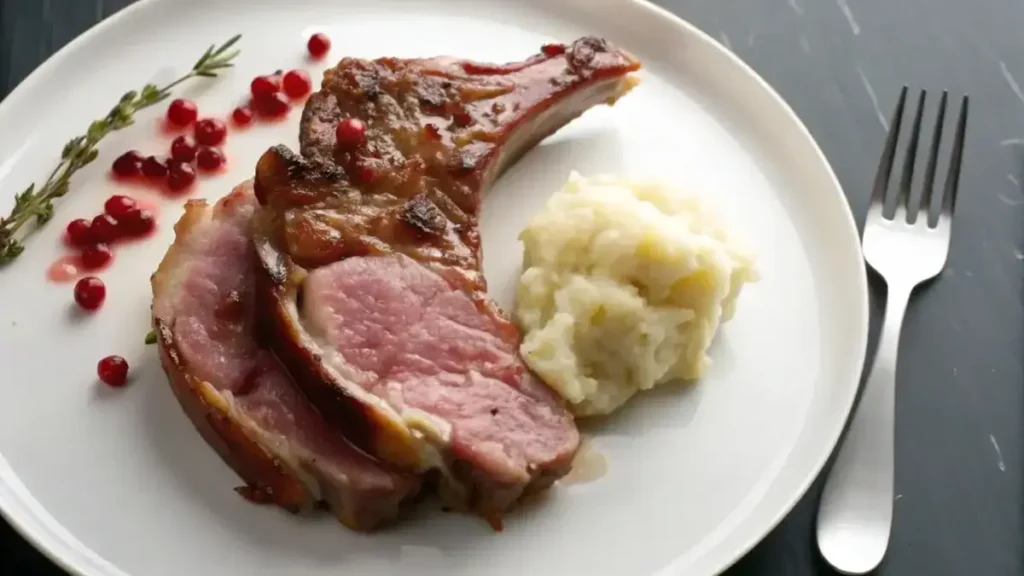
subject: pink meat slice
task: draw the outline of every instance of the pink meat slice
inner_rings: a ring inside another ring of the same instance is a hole
[[[255,258],[251,247],[251,226],[256,204],[251,181],[241,184],[212,208],[203,201],[189,201],[185,214],[175,227],[176,238],[153,278],[153,314],[162,361],[178,400],[207,440],[249,485],[244,492],[255,500],[273,502],[295,512],[312,510],[320,502],[328,504],[342,522],[355,529],[371,529],[396,517],[403,501],[417,491],[419,479],[393,470],[354,448],[342,435],[330,428],[303,396],[270,351],[257,342],[254,303]]]
[[[528,463],[549,460],[576,439],[575,428],[566,425],[567,415],[551,390],[525,370],[516,353],[516,335],[497,318],[480,314],[472,298],[435,273],[406,256],[400,255],[348,259],[314,270],[305,282],[304,309],[311,332],[321,335],[358,375],[357,383],[401,412],[413,407],[448,421],[452,433],[451,448],[457,457],[471,460],[498,475],[501,482],[516,483],[528,481]]]

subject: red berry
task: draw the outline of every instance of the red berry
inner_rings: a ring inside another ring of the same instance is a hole
[[[307,47],[310,54],[315,58],[321,58],[327,53],[330,48],[331,44],[329,37],[322,33],[315,33],[308,39]]]
[[[92,220],[90,228],[91,228],[92,238],[94,242],[110,242],[117,239],[120,235],[119,225],[117,220],[109,214],[102,214],[97,216]]]
[[[194,133],[196,141],[200,144],[210,146],[215,146],[221,144],[225,139],[227,131],[226,125],[220,120],[212,118],[207,118],[197,122],[194,128]]]
[[[291,70],[284,75],[282,83],[284,91],[290,98],[295,99],[305,96],[311,91],[311,81],[308,74],[301,70]]]
[[[193,184],[196,178],[196,173],[191,164],[176,162],[172,162],[169,171],[167,181],[169,189],[176,192],[184,190]]]
[[[97,373],[100,380],[112,387],[121,387],[125,385],[129,367],[127,361],[122,357],[113,355],[104,358],[100,360],[97,366]]]
[[[82,308],[86,310],[94,310],[100,307],[104,300],[106,295],[106,291],[104,283],[98,278],[94,277],[86,277],[79,280],[76,284],[74,290],[74,298],[77,304]]]
[[[174,99],[171,103],[168,109],[167,116],[168,121],[175,126],[184,127],[196,121],[198,114],[198,109],[195,103],[186,99]]]
[[[100,268],[108,263],[112,257],[112,253],[107,245],[101,243],[89,247],[82,251],[81,258],[83,264],[86,269],[93,270]]]
[[[190,162],[196,157],[197,147],[195,140],[189,136],[185,135],[180,135],[172,141],[170,150],[171,158],[180,162]]]
[[[253,79],[250,86],[250,91],[253,97],[256,98],[274,93],[281,89],[280,82],[280,77],[275,75],[261,75]]]
[[[365,144],[366,138],[366,126],[360,119],[348,118],[339,122],[336,128],[336,138],[338,146],[345,148],[356,148]]]
[[[130,177],[139,175],[142,169],[143,157],[136,150],[131,150],[119,156],[113,163],[112,170],[116,175],[123,177]]]
[[[257,112],[266,117],[276,118],[281,117],[287,114],[290,108],[290,103],[285,94],[280,92],[276,92],[269,95],[263,96],[259,98],[253,99],[253,105]]]
[[[561,44],[545,44],[541,46],[541,50],[546,56],[550,57],[554,57],[565,53],[566,49],[565,45]]]
[[[112,195],[104,204],[104,212],[119,221],[123,219],[128,213],[136,208],[136,201],[130,197],[122,195]]]
[[[353,182],[359,184],[370,184],[376,176],[376,170],[368,161],[364,160],[356,160],[351,163],[348,170],[349,175]]]
[[[455,125],[460,127],[464,127],[468,126],[474,122],[470,113],[464,109],[462,109],[453,113],[453,121]]]
[[[147,179],[154,180],[161,180],[166,177],[168,170],[166,162],[154,156],[149,156],[142,162],[142,173]]]
[[[242,106],[235,109],[232,114],[232,118],[235,123],[240,126],[247,126],[252,122],[253,116],[252,112],[248,107]]]
[[[199,168],[205,171],[214,171],[220,169],[225,163],[225,157],[223,153],[219,148],[213,147],[203,147],[199,149],[197,157],[197,164]]]
[[[70,244],[77,247],[85,247],[91,245],[94,241],[90,221],[86,219],[77,219],[70,222],[66,227],[67,238]]]
[[[155,219],[152,213],[148,210],[135,208],[133,211],[126,215],[125,219],[120,221],[122,231],[126,236],[138,237],[146,235],[155,228]]]

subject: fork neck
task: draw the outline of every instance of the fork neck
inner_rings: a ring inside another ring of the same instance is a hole
[[[887,294],[884,317],[877,355],[881,357],[893,356],[891,359],[894,363],[902,325],[911,294],[913,290],[913,285],[893,284],[887,285]]]

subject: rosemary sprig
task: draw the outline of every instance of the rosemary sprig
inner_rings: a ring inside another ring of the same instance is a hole
[[[162,87],[147,83],[140,91],[127,91],[104,118],[91,122],[85,134],[71,139],[63,148],[60,162],[38,189],[34,183],[16,196],[14,206],[10,214],[0,220],[0,265],[6,264],[18,257],[24,251],[24,238],[32,231],[28,231],[19,237],[17,233],[27,224],[34,221],[37,228],[50,220],[54,213],[53,201],[67,194],[72,176],[95,159],[98,153],[97,147],[100,141],[111,132],[133,125],[135,113],[167,99],[174,87],[194,77],[216,77],[218,71],[232,66],[231,61],[239,54],[239,50],[232,48],[242,36],[237,34],[219,47],[211,45],[188,73]]]

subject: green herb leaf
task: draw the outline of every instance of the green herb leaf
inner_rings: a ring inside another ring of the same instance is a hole
[[[93,141],[97,141],[103,137],[106,132],[108,124],[105,120],[98,120],[91,123],[87,132],[87,138]]]
[[[23,209],[31,202],[36,184],[32,183],[22,192],[15,195],[15,210]]]
[[[242,36],[241,34],[237,34],[222,45],[213,55],[221,55],[233,46],[240,40]]]
[[[13,239],[9,238],[0,245],[0,264],[5,264],[13,260],[23,252],[24,248],[23,244]]]
[[[90,163],[95,160],[98,155],[98,150],[94,148],[87,152],[82,162],[83,166]]]

